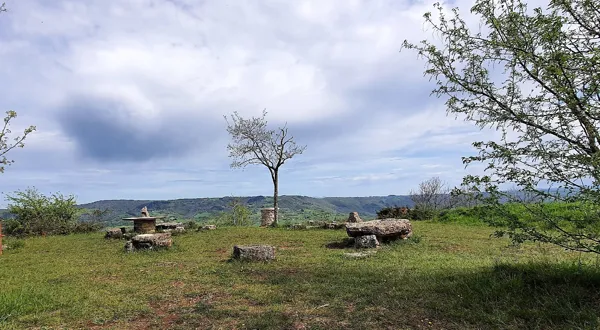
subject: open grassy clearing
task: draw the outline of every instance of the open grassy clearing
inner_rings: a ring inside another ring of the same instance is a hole
[[[324,248],[326,244],[347,238],[344,230],[294,230],[254,228],[220,228],[215,231],[188,234],[174,237],[175,246],[169,251],[123,253],[124,241],[103,240],[101,233],[26,239],[22,248],[6,251],[0,259],[0,329],[36,328],[157,329],[171,328],[232,329],[395,329],[428,328],[441,329],[496,328],[583,329],[600,327],[600,270],[596,256],[567,252],[547,245],[527,244],[517,248],[508,246],[508,240],[489,238],[493,228],[429,222],[414,222],[414,231],[420,240],[407,241],[383,247],[378,253],[365,259],[349,259],[342,255],[348,250]],[[233,244],[269,243],[277,247],[277,262],[252,264],[228,261]]]

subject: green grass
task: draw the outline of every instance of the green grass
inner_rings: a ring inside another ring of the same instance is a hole
[[[7,250],[0,258],[0,329],[45,328],[152,329],[303,329],[416,329],[420,328],[451,329],[591,329],[600,327],[600,273],[597,256],[566,252],[548,245],[527,244],[512,248],[506,239],[490,238],[491,228],[450,223],[412,222],[418,240],[398,242],[382,247],[376,254],[363,259],[345,258],[345,249],[325,248],[328,243],[341,241],[347,236],[343,230],[294,230],[255,228],[224,228],[174,237],[174,246],[171,250],[125,254],[122,250],[125,241],[104,240],[101,233],[26,239],[20,248]],[[234,244],[269,243],[277,247],[277,261],[270,263],[228,262]]]

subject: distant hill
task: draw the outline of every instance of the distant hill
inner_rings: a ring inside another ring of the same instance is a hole
[[[141,208],[146,206],[151,213],[172,215],[179,218],[200,218],[212,215],[228,209],[233,199],[238,199],[249,207],[254,213],[258,213],[260,208],[272,206],[273,197],[257,196],[251,197],[235,197],[183,199],[171,200],[105,200],[79,205],[83,208],[94,209],[108,209],[116,216],[138,216]],[[412,206],[412,202],[408,196],[401,196],[392,195],[388,196],[358,197],[333,197],[317,198],[302,196],[279,196],[279,206],[282,213],[288,212],[297,213],[309,210],[338,214],[345,214],[355,211],[364,216],[375,216],[377,211],[384,207],[397,205],[402,206]]]
[[[178,219],[190,219],[205,220],[221,212],[229,209],[229,204],[235,199],[241,200],[257,217],[262,207],[272,207],[273,198],[268,196],[244,197],[200,198],[190,199],[162,200],[104,200],[78,205],[79,208],[107,210],[111,212],[105,217],[105,221],[112,224],[120,222],[120,217],[139,216],[141,208],[146,206],[151,214],[172,216]],[[296,218],[303,214],[302,218],[327,215],[347,216],[351,212],[356,212],[365,217],[375,217],[378,210],[390,206],[412,206],[413,204],[409,197],[396,195],[364,197],[331,197],[317,198],[291,195],[293,196],[279,196],[279,207],[282,216],[288,215]],[[8,218],[11,216],[4,210],[0,210],[0,217]]]

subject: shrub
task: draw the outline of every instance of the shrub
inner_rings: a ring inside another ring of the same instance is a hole
[[[24,191],[18,191],[11,195],[7,195],[5,199],[9,202],[8,211],[15,217],[7,222],[7,234],[15,236],[38,235],[67,234],[72,232],[77,223],[78,211],[76,205],[75,196],[70,196],[66,197],[61,194],[54,194],[48,197],[40,193],[34,188],[29,188]]]
[[[411,220],[430,220],[434,218],[436,214],[436,213],[433,209],[420,207],[419,206],[415,206],[409,213],[408,218]]]
[[[392,218],[396,219],[403,218],[409,218],[410,209],[407,207],[401,207],[395,206],[393,207],[388,207],[384,208],[377,212],[377,218],[380,219]]]
[[[230,209],[219,214],[216,224],[224,226],[248,226],[252,225],[251,212],[247,206],[237,199],[234,199],[229,205]]]
[[[199,226],[197,222],[193,220],[190,220],[184,224],[184,228],[187,230],[196,230]]]
[[[429,220],[435,218],[436,212],[432,209],[416,206],[412,209],[407,209],[409,208],[394,206],[396,207],[388,207],[384,208],[377,212],[377,218],[380,219],[392,218],[397,219],[403,218],[411,220]]]
[[[72,230],[73,233],[87,233],[100,231],[103,227],[102,223],[98,222],[90,221],[84,221],[86,222],[79,221],[81,222],[76,222]]]

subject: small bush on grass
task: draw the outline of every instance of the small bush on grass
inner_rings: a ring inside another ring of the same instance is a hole
[[[199,225],[196,221],[192,220],[190,220],[184,224],[184,228],[187,230],[197,230],[199,226]]]
[[[24,191],[18,191],[11,195],[6,195],[6,199],[9,203],[8,210],[15,218],[8,222],[7,231],[8,235],[19,236],[64,234],[72,233],[77,223],[78,210],[74,196],[64,196],[61,194],[54,194],[50,196],[46,196],[39,192],[34,188],[29,188]]]

